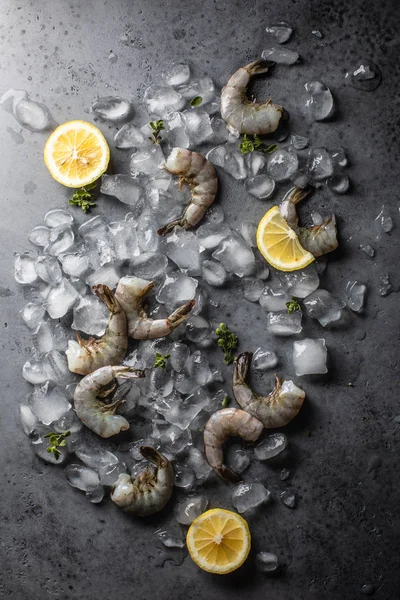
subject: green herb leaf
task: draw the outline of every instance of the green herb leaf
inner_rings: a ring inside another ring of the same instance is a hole
[[[202,104],[203,100],[204,99],[200,96],[196,96],[190,100],[190,106],[195,107],[196,107]]]
[[[230,401],[230,397],[227,395],[226,395],[223,400],[221,404],[222,408],[226,408],[229,405]]]
[[[73,195],[69,200],[69,204],[81,207],[82,211],[85,213],[89,211],[91,207],[95,206],[95,202],[93,200],[93,196],[90,192],[90,190],[94,189],[96,185],[96,181],[86,186],[76,190]]]
[[[242,141],[239,144],[239,148],[242,154],[246,154],[250,152],[255,150],[255,147],[253,142],[247,138],[247,135],[245,134]]]
[[[71,431],[66,431],[68,432],[58,434],[54,432],[50,432],[43,437],[49,438],[49,445],[46,449],[48,453],[52,453],[57,461],[62,453],[57,448],[66,446],[67,442],[65,438],[71,435]]]
[[[154,366],[154,368],[162,368],[164,371],[166,368],[166,361],[170,358],[170,354],[166,354],[165,356],[157,352],[156,351],[156,356]]]
[[[289,314],[292,314],[294,311],[301,310],[301,307],[296,297],[292,297],[290,301],[286,303],[286,305]]]
[[[236,335],[229,330],[225,323],[221,323],[215,331],[218,338],[217,343],[219,347],[220,347],[224,354],[224,360],[227,365],[231,364],[234,358],[234,351],[238,345],[238,339]]]
[[[239,144],[239,148],[243,155],[253,151],[258,151],[266,153],[271,153],[275,151],[279,147],[275,144],[271,144],[267,146],[255,133],[253,136],[253,141],[247,138],[247,135],[245,134],[242,140]]]
[[[161,141],[160,132],[165,129],[163,120],[160,119],[153,122],[148,123],[153,131],[153,132],[152,136],[148,138],[153,144],[157,144]]]

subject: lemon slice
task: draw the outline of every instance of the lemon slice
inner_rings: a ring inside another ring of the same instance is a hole
[[[281,214],[278,206],[274,206],[267,212],[261,220],[258,226],[256,239],[258,248],[266,260],[275,268],[282,271],[292,271],[304,268],[316,259],[315,257],[301,246],[297,234],[289,226]]]
[[[202,569],[211,573],[220,574],[227,574],[239,568],[245,561],[250,551],[251,539],[249,528],[247,523],[239,514],[219,508],[207,511],[194,520],[188,531],[186,541],[189,552],[195,563]]]
[[[110,151],[106,139],[97,127],[85,121],[77,120],[61,124],[49,137],[44,148],[44,161],[54,179],[65,186],[73,188],[78,188],[90,184],[99,178],[107,168],[110,157]]]

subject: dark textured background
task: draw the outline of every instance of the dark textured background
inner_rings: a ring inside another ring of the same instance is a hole
[[[0,455],[2,482],[0,488],[0,598],[31,599],[100,599],[132,597],[138,600],[266,598],[273,600],[360,599],[362,584],[374,583],[376,600],[393,600],[399,597],[398,544],[399,536],[398,453],[399,425],[397,344],[399,336],[398,293],[382,298],[377,293],[380,273],[388,271],[398,290],[399,228],[399,23],[396,0],[345,1],[325,0],[218,1],[92,0],[52,1],[0,0],[0,94],[11,87],[27,89],[33,98],[46,102],[58,122],[77,118],[90,119],[88,110],[97,95],[117,94],[136,100],[173,60],[188,61],[196,75],[210,75],[221,87],[231,72],[261,52],[268,42],[265,26],[284,19],[296,29],[289,47],[297,49],[303,60],[298,66],[276,69],[273,77],[257,83],[257,95],[267,97],[269,93],[291,113],[293,132],[311,135],[313,145],[345,146],[351,161],[352,192],[341,198],[324,191],[314,196],[307,206],[331,206],[338,216],[341,250],[331,257],[323,286],[341,295],[349,278],[358,278],[369,286],[365,315],[350,315],[347,326],[325,331],[307,320],[306,333],[326,338],[330,356],[330,372],[323,381],[303,380],[308,400],[299,418],[287,428],[295,472],[292,486],[300,496],[299,507],[293,512],[275,502],[252,523],[255,550],[277,551],[290,566],[280,578],[269,578],[255,572],[253,559],[235,575],[219,578],[200,572],[188,558],[180,568],[167,562],[163,569],[155,567],[154,530],[172,520],[171,511],[149,522],[131,520],[108,501],[99,506],[91,505],[81,493],[67,486],[62,470],[45,464],[32,454],[18,421],[17,406],[31,387],[23,381],[20,369],[29,356],[30,336],[20,319],[24,293],[12,278],[12,252],[28,250],[27,234],[50,207],[64,206],[68,194],[50,178],[41,158],[45,136],[21,130],[8,113],[0,113],[1,182],[1,371]],[[244,302],[235,291],[216,294],[231,315],[229,322],[238,331],[243,348],[253,349],[265,342],[261,308]],[[330,123],[315,124],[309,132],[298,107],[304,100],[303,82],[321,78],[333,90],[337,103],[337,117]],[[255,220],[263,214],[267,205],[246,195],[241,184],[222,174],[220,201],[232,225],[246,213]],[[351,87],[344,74],[366,57],[380,66],[384,82],[374,93],[364,93]],[[372,224],[383,202],[390,206],[396,228],[377,242]],[[228,489],[214,484],[207,492],[213,506],[229,507]],[[265,466],[260,478],[278,495],[280,472]],[[274,342],[289,374],[287,355],[290,342]],[[123,214],[121,207],[111,200],[99,203],[99,210]],[[376,249],[375,259],[369,260],[359,249],[359,243],[371,243]],[[382,467],[368,471],[369,460],[376,455],[382,459]],[[270,374],[259,383],[262,390],[271,386]],[[119,58],[113,65],[107,58],[111,49]],[[311,34],[312,28],[323,31],[322,41]],[[114,128],[101,127],[111,140]],[[115,171],[122,153],[114,153]],[[220,318],[215,309],[210,318]]]

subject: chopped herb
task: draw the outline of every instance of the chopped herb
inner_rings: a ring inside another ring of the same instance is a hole
[[[301,307],[296,297],[292,297],[290,301],[286,303],[286,305],[289,314],[292,314],[294,311],[301,310]]]
[[[243,155],[253,151],[258,151],[266,153],[272,153],[279,147],[275,144],[266,145],[255,133],[253,136],[253,141],[247,138],[247,135],[245,134],[242,140],[239,144],[239,148]]]
[[[238,343],[238,339],[236,335],[230,331],[224,323],[221,323],[215,331],[218,337],[217,342],[224,354],[224,360],[227,365],[231,364],[234,358],[234,351],[237,347]]]
[[[226,394],[221,404],[222,408],[226,408],[229,404],[231,399],[229,399],[231,398],[227,395]]]
[[[66,431],[68,432],[58,434],[54,432],[47,433],[44,437],[49,439],[49,445],[46,452],[54,454],[55,459],[58,460],[61,454],[59,448],[66,446],[67,442],[65,438],[71,435],[71,431]]]
[[[163,120],[160,119],[149,123],[150,126],[153,131],[152,136],[148,138],[153,144],[158,144],[162,139],[160,135],[160,132],[165,129]]]
[[[204,99],[200,96],[196,96],[190,100],[190,106],[195,107],[196,107],[202,104],[203,100]]]
[[[82,211],[85,213],[89,211],[91,207],[95,206],[95,202],[93,200],[92,202],[93,196],[89,191],[96,187],[96,182],[87,185],[81,188],[76,190],[73,195],[69,200],[69,204],[81,207]]]
[[[166,368],[166,361],[170,358],[170,354],[166,354],[165,356],[157,352],[156,353],[156,357],[154,365],[154,368],[158,368],[159,367],[163,369],[164,371]]]

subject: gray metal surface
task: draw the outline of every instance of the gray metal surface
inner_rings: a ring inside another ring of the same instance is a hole
[[[377,293],[381,273],[388,272],[398,290],[399,231],[398,206],[399,124],[395,96],[399,88],[399,24],[396,0],[342,2],[331,0],[211,1],[80,0],[36,2],[0,0],[0,93],[12,87],[27,89],[33,98],[45,102],[57,120],[90,119],[89,109],[96,96],[117,94],[135,101],[173,60],[189,61],[196,75],[210,75],[221,87],[231,72],[260,53],[267,44],[265,25],[284,20],[296,28],[290,47],[298,50],[304,61],[298,66],[276,69],[273,77],[257,82],[257,93],[283,104],[290,113],[293,133],[311,135],[313,145],[345,146],[351,160],[352,191],[342,198],[323,191],[310,199],[304,212],[321,204],[332,207],[339,220],[340,248],[329,260],[323,286],[342,295],[347,280],[357,278],[368,285],[367,309],[362,316],[352,315],[346,327],[323,331],[330,352],[329,375],[318,381],[304,378],[307,401],[300,415],[288,428],[295,474],[292,487],[299,493],[299,507],[291,512],[275,501],[252,525],[255,549],[281,552],[291,564],[282,576],[270,579],[255,571],[253,560],[232,576],[216,577],[200,571],[188,557],[180,568],[167,562],[163,568],[155,567],[154,530],[172,520],[172,508],[150,521],[130,519],[108,501],[96,506],[67,484],[62,471],[33,456],[18,421],[17,406],[31,387],[22,379],[21,368],[28,357],[31,339],[18,314],[24,304],[23,291],[12,278],[12,253],[28,250],[27,234],[50,207],[64,207],[68,193],[51,179],[41,159],[45,135],[21,131],[8,113],[0,113],[1,223],[1,277],[0,282],[1,334],[0,499],[0,598],[26,599],[98,599],[131,597],[137,600],[267,598],[275,600],[353,599],[363,597],[361,586],[371,583],[375,586],[374,599],[391,600],[399,595],[399,573],[394,567],[399,548],[398,445],[398,368],[396,346],[399,336],[398,293],[382,298]],[[253,350],[265,342],[264,312],[241,299],[237,289],[214,293],[224,309],[209,312],[214,321],[223,316],[239,335],[242,349]],[[298,107],[305,80],[322,79],[334,92],[338,110],[334,121],[306,127]],[[247,195],[242,185],[222,173],[219,200],[233,225],[244,217],[259,220],[267,205]],[[379,65],[384,76],[381,87],[369,94],[351,88],[344,73],[365,57]],[[383,203],[389,205],[397,227],[380,241],[374,239],[373,222]],[[229,507],[229,490],[216,482],[206,491],[213,506]],[[280,490],[279,470],[265,467],[261,479],[274,491]],[[125,212],[116,202],[103,200],[94,212]],[[371,243],[377,251],[371,261],[359,249],[360,243]],[[382,467],[368,472],[368,463],[374,454],[382,459]],[[306,332],[315,337],[323,333],[318,325],[307,321]],[[270,374],[256,382],[261,391],[272,387]],[[122,153],[113,153],[114,171],[121,167]],[[102,125],[103,130],[111,141],[115,128]],[[289,342],[276,342],[286,357]],[[310,33],[317,28],[324,34],[322,41]],[[111,50],[119,57],[115,64],[107,59]],[[284,373],[292,373],[287,360]]]

